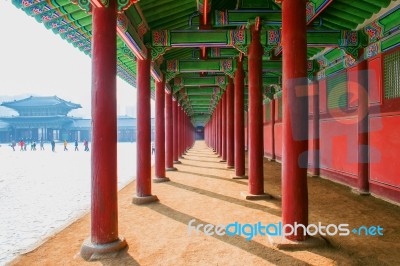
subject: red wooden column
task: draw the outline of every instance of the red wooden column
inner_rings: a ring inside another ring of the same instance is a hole
[[[308,225],[308,203],[307,180],[308,118],[307,66],[306,53],[306,15],[305,8],[306,0],[282,0],[282,33],[283,55],[283,131],[282,186],[282,216],[283,224],[289,224],[294,226],[294,223],[303,224],[306,228]],[[296,234],[288,235],[286,238],[293,240],[301,241],[306,239],[300,227]],[[289,232],[290,228],[285,231]]]
[[[165,93],[165,123],[166,121],[165,128],[165,135],[166,147],[165,145],[166,150],[165,157],[166,171],[174,171],[178,170],[173,166],[173,144],[174,140],[173,139],[173,123],[172,102],[172,94],[170,93]]]
[[[169,181],[169,178],[166,177],[165,165],[165,155],[166,157],[165,150],[165,77],[161,82],[156,80],[155,105],[156,112],[155,117],[155,160],[155,178],[152,179],[154,183]]]
[[[185,155],[188,149],[189,149],[189,144],[190,142],[189,138],[190,138],[189,134],[189,130],[188,117],[185,112]]]
[[[223,118],[222,113],[223,115],[222,107],[223,109],[222,99],[221,97],[219,104],[218,116],[219,138],[219,156],[222,157],[223,153],[223,122],[222,120]]]
[[[368,121],[368,63],[366,59],[356,66],[358,78],[358,122],[357,126],[358,134],[358,183],[357,190],[352,190],[361,195],[369,195],[369,166],[368,129],[369,128]]]
[[[235,155],[235,163],[234,161],[235,169],[235,176],[232,178],[247,178],[245,175],[245,163],[244,130],[244,76],[243,63],[242,58],[238,58],[237,63],[237,70],[235,71],[234,92],[234,113],[235,117],[234,126],[234,131],[235,147],[234,151]]]
[[[272,98],[270,104],[271,123],[271,145],[272,149],[271,156],[271,160],[274,161],[275,159],[275,106],[276,102],[275,98]]]
[[[227,135],[226,133],[227,139],[227,168],[234,168],[234,90],[233,92],[234,86],[233,81],[231,77],[228,77],[228,84],[226,94],[226,108],[227,120],[226,118],[227,124]]]
[[[179,160],[179,147],[178,142],[179,144],[178,135],[178,104],[176,100],[174,98],[173,101],[173,156],[174,164],[178,164],[182,163]]]
[[[182,107],[178,105],[178,150],[179,158],[183,158],[183,146],[184,142],[183,137],[183,116]]]
[[[220,148],[220,102],[219,102],[216,109],[216,146],[217,144],[216,149],[218,157],[221,155],[220,152],[221,151]]]
[[[220,162],[226,162],[227,160],[227,123],[226,119],[227,115],[226,108],[226,92],[225,92],[222,97],[221,102],[221,111],[222,133],[222,160],[221,158]]]
[[[110,1],[109,8],[98,8],[93,6],[92,72],[92,123],[93,128],[92,135],[92,152],[91,167],[92,171],[91,178],[92,185],[91,198],[91,237],[84,242],[81,248],[81,255],[85,260],[90,260],[93,255],[114,252],[123,248],[127,245],[124,238],[118,236],[118,217],[117,194],[117,125],[116,90],[116,1]]]
[[[309,84],[310,88],[310,91],[311,95],[309,96],[312,101],[312,108],[313,106],[312,113],[312,121],[313,121],[311,130],[313,147],[313,150],[308,152],[313,152],[311,167],[310,171],[312,176],[319,176],[320,172],[319,164],[319,83],[316,79]]]
[[[219,158],[220,154],[220,122],[219,111],[220,103],[219,101],[215,110],[215,115],[216,127],[215,132],[216,130],[216,152]]]
[[[151,110],[150,103],[151,99],[150,88],[150,72],[151,54],[149,49],[147,55],[147,59],[137,60],[137,116],[137,163],[136,186],[136,195],[134,195],[132,202],[135,204],[142,204],[158,200],[157,197],[151,194]]]
[[[214,111],[214,129],[213,133],[214,143],[214,150],[216,154],[217,152],[217,146],[218,148],[217,141],[218,137],[217,130],[217,107]]]
[[[213,128],[212,132],[213,144],[213,151],[216,152],[217,150],[217,136],[216,127],[217,129],[216,120],[216,110],[214,110],[213,115]]]
[[[249,165],[249,194],[245,197],[250,200],[255,195],[262,197],[268,196],[264,193],[263,166],[263,106],[262,83],[262,59],[263,49],[260,42],[260,29],[259,20],[257,20],[256,24],[251,27],[252,40],[248,50],[249,100],[249,117],[248,121],[249,133],[248,157]]]

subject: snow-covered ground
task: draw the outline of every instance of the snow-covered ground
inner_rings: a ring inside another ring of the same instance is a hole
[[[0,151],[0,266],[16,256],[29,250],[41,243],[45,239],[64,228],[89,210],[90,204],[90,152],[84,152],[82,143],[79,152],[75,152],[72,143],[68,147],[69,151],[64,152],[62,144],[57,144],[55,153],[51,152],[50,145],[45,146],[45,150],[30,151],[28,146],[27,151],[21,152],[17,146],[15,152],[6,144],[1,144]],[[119,189],[134,179],[136,171],[136,143],[118,143],[118,185]]]

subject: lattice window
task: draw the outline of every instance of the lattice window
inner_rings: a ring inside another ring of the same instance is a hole
[[[329,109],[333,109],[340,108],[342,109],[347,107],[348,103],[347,80],[347,73],[348,72],[344,71],[340,73],[327,79],[327,104]]]
[[[385,99],[391,99],[400,97],[400,50],[397,51],[389,54],[387,54],[384,58],[384,81]]]

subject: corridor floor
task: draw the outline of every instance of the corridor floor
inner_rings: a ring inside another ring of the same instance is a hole
[[[362,226],[382,226],[384,236],[360,236],[352,233],[348,236],[326,236],[327,245],[317,248],[288,251],[279,250],[270,245],[266,236],[255,235],[251,240],[246,240],[246,236],[206,235],[202,231],[196,235],[196,229],[189,230],[188,224],[195,226],[200,224],[225,225],[237,222],[242,225],[248,223],[276,224],[281,221],[280,163],[264,161],[264,190],[274,198],[268,200],[248,201],[240,197],[240,191],[247,191],[247,180],[231,180],[232,170],[227,170],[224,163],[201,140],[181,159],[182,164],[176,165],[178,172],[167,172],[170,182],[152,184],[153,193],[161,200],[159,202],[141,206],[131,205],[132,196],[135,190],[135,182],[128,185],[119,192],[119,233],[127,239],[129,248],[114,257],[86,263],[78,254],[82,243],[88,236],[90,231],[90,214],[86,215],[36,249],[14,260],[11,265],[207,265],[351,265],[394,265],[400,263],[400,208],[396,206],[371,196],[364,197],[353,194],[349,188],[321,178],[308,178],[309,194],[309,222],[315,224],[349,224],[350,229]]]

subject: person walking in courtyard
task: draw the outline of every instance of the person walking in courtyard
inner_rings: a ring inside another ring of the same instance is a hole
[[[20,151],[23,151],[24,149],[24,141],[21,139],[19,143],[20,149]]]
[[[151,146],[151,154],[153,155],[155,152],[155,145],[152,141]]]
[[[84,143],[84,151],[89,151],[88,142],[85,138]]]
[[[55,152],[55,143],[54,138],[51,142],[52,150],[52,152]]]
[[[78,142],[76,138],[75,143],[75,151],[79,151],[78,146]]]
[[[14,140],[13,140],[11,144],[11,146],[13,150],[14,152],[15,150],[15,148],[16,144]]]
[[[67,146],[67,142],[68,141],[64,140],[64,151],[68,151]]]
[[[40,150],[44,150],[44,145],[43,138],[41,138],[40,143]]]

